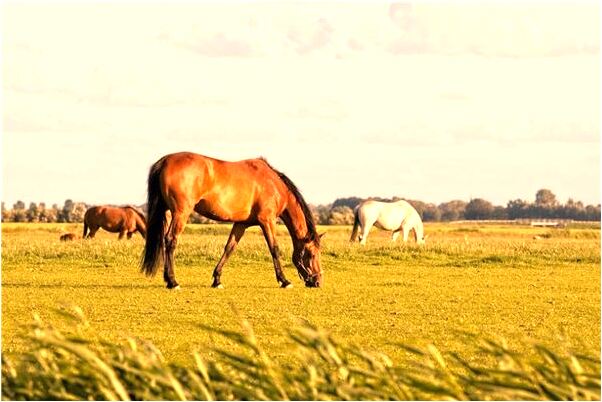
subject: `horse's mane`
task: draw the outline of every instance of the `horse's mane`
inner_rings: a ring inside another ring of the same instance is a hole
[[[283,173],[279,171],[270,165],[265,158],[261,157],[260,160],[262,160],[269,168],[275,172],[293,194],[295,198],[299,204],[305,217],[306,225],[308,229],[308,238],[310,241],[314,241],[319,245],[320,236],[318,235],[312,212],[302,196],[299,190],[293,182]]]
[[[127,205],[122,208],[127,208],[132,210],[145,222],[146,222],[146,218],[142,212],[140,211],[135,207],[131,205]]]

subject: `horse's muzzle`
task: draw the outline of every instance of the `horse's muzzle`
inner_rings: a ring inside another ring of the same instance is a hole
[[[321,284],[319,280],[315,280],[311,279],[305,282],[305,286],[309,288],[317,288],[321,286]]]

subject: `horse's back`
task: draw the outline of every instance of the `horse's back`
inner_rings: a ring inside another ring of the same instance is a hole
[[[194,153],[185,152],[167,155],[163,158],[162,185],[162,191],[165,198],[173,198],[167,202],[174,208],[178,205],[184,205],[188,208],[193,208],[198,212],[213,219],[229,221],[242,221],[246,220],[263,208],[279,210],[283,208],[285,200],[282,195],[287,193],[286,186],[265,160],[261,159],[249,159],[231,162],[208,157]]]
[[[402,222],[403,218],[390,209],[390,204],[374,200],[366,200],[358,208],[358,216],[363,225],[371,225],[373,224],[384,230],[396,231],[399,228]]]
[[[91,226],[101,227],[110,232],[119,232],[128,218],[125,208],[102,205],[103,206],[95,206],[88,209],[85,214],[84,218],[86,223]]]
[[[104,206],[94,206],[87,209],[84,215],[84,219],[86,223],[95,223],[98,219],[98,218],[102,213]]]
[[[420,216],[411,204],[404,200],[400,200],[393,202],[385,202],[374,200],[366,200],[358,208],[358,213],[361,219],[371,221],[378,227],[385,230],[394,231],[399,230],[402,225],[410,223],[414,224],[421,221]]]

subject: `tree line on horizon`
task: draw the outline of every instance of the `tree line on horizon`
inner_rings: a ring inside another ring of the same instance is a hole
[[[559,219],[581,221],[601,221],[601,205],[585,205],[580,201],[575,201],[571,198],[564,204],[559,203],[554,193],[548,189],[542,189],[536,192],[535,202],[529,202],[521,199],[511,200],[504,206],[497,206],[484,199],[475,198],[468,201],[454,200],[439,204],[427,203],[417,200],[406,199],[417,211],[425,222],[468,220],[504,220],[527,219]],[[92,206],[83,202],[77,202],[67,199],[62,207],[57,204],[47,207],[45,203],[39,203],[31,202],[28,208],[23,201],[18,201],[8,210],[2,201],[2,222],[76,223],[83,222],[85,211]],[[336,199],[333,203],[324,205],[309,205],[317,224],[326,225],[353,225],[354,215],[353,209],[366,199],[357,197],[345,197]],[[211,220],[194,213],[189,218],[189,223],[215,223]],[[377,197],[369,197],[381,201],[396,201],[405,198],[397,197],[387,198]],[[146,211],[146,205],[140,205],[139,209]]]
[[[378,197],[370,197],[370,199],[389,202],[403,199],[407,201],[417,210],[423,221],[428,222],[470,220],[505,220],[528,219],[557,219],[581,221],[600,221],[601,215],[601,205],[585,205],[580,201],[575,201],[571,198],[564,204],[559,203],[553,191],[546,189],[540,189],[536,194],[534,202],[518,199],[509,201],[506,206],[494,205],[490,202],[481,198],[475,198],[468,201],[454,200],[438,204],[431,203],[399,197],[386,198]],[[332,204],[322,205],[312,207],[317,223],[322,224],[353,224],[354,216],[353,210],[365,199],[357,197],[337,198]]]

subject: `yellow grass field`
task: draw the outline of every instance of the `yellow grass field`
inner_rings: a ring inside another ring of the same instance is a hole
[[[291,244],[283,227],[279,229],[285,272],[295,287],[287,290],[277,287],[269,254],[259,231],[249,231],[223,271],[224,290],[210,289],[211,275],[227,238],[230,225],[188,225],[176,252],[176,275],[183,288],[178,292],[165,290],[161,276],[150,279],[139,273],[138,264],[144,241],[139,235],[130,241],[118,241],[115,235],[100,231],[95,240],[58,241],[63,231],[81,232],[81,224],[10,224],[2,224],[2,353],[9,354],[28,350],[23,327],[36,311],[44,320],[62,325],[56,310],[68,305],[80,305],[101,339],[118,342],[132,336],[152,341],[170,361],[189,365],[192,350],[206,351],[215,346],[228,346],[228,340],[215,338],[199,328],[199,324],[235,330],[243,317],[249,320],[260,341],[275,358],[289,359],[291,342],[285,331],[304,318],[342,341],[387,354],[392,360],[404,355],[397,343],[424,345],[431,342],[445,351],[461,351],[464,346],[457,330],[488,336],[501,336],[519,348],[533,340],[554,347],[572,346],[593,352],[600,349],[600,228],[547,229],[513,225],[469,224],[426,224],[427,246],[390,242],[388,234],[373,228],[366,247],[348,243],[350,227],[320,227],[326,233],[322,256],[326,282],[321,289],[304,288],[290,261]]]

